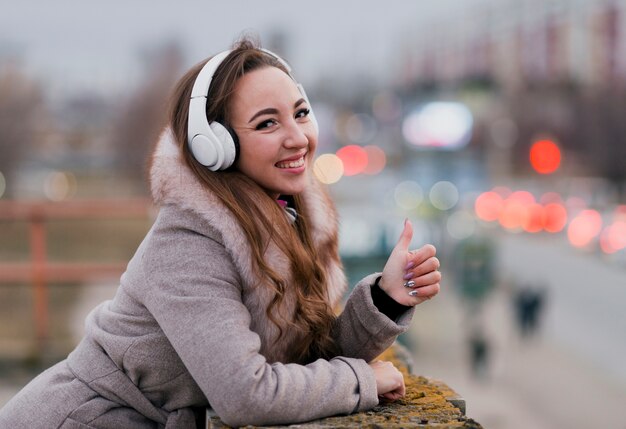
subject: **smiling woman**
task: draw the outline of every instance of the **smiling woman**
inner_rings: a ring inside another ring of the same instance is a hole
[[[173,95],[170,122],[155,146],[150,173],[152,193],[161,210],[152,228],[130,262],[114,298],[93,309],[86,322],[86,336],[68,358],[39,375],[0,410],[0,427],[23,428],[194,427],[209,406],[230,426],[291,423],[370,409],[382,398],[393,401],[405,395],[403,376],[391,363],[373,360],[408,328],[416,305],[437,295],[441,278],[433,245],[410,251],[412,227],[408,221],[382,272],[371,274],[355,285],[340,315],[335,314],[347,285],[338,253],[336,212],[330,199],[311,171],[319,132],[308,99],[282,59],[244,39],[234,47],[193,68],[181,79]]]

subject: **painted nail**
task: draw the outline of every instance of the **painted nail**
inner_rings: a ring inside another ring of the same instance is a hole
[[[407,293],[409,294],[409,295],[414,297],[418,295],[418,290],[413,290]]]
[[[403,276],[404,281],[405,280],[409,280],[413,278],[414,276],[415,275],[411,272],[408,273]]]
[[[411,280],[410,280],[404,283],[405,288],[406,287],[413,287],[415,286],[415,282]]]
[[[405,267],[405,271],[406,271],[414,267],[415,265],[416,264],[412,261],[410,261]]]

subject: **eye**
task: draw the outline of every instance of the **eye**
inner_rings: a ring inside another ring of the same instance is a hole
[[[310,109],[306,108],[305,108],[298,110],[295,116],[298,120],[298,118],[303,118],[307,117],[310,113]]]
[[[268,128],[274,125],[276,125],[277,122],[273,119],[269,119],[264,121],[263,121],[256,125],[255,129],[258,130],[260,130]]]

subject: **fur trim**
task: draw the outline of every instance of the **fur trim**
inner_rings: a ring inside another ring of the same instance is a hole
[[[286,335],[281,343],[285,348],[273,344],[279,330],[266,316],[265,311],[273,295],[269,289],[257,287],[259,281],[254,274],[252,255],[245,234],[228,208],[199,181],[183,160],[181,151],[169,126],[162,133],[153,153],[150,171],[150,183],[154,202],[159,205],[174,204],[182,208],[191,210],[202,216],[211,226],[221,233],[223,243],[230,255],[243,282],[243,301],[252,315],[252,329],[260,335],[262,343],[261,351],[270,362],[282,360],[287,347],[295,338],[289,336],[290,329],[285,329]],[[311,177],[311,185],[302,194],[309,213],[313,242],[325,258],[322,262],[326,271],[328,286],[329,301],[333,309],[337,307],[346,289],[346,280],[337,251],[337,238],[338,218],[333,204],[319,182]],[[287,279],[291,279],[287,257],[272,242],[265,253],[267,263]],[[279,310],[283,314],[293,314],[293,300],[284,299],[285,305]]]

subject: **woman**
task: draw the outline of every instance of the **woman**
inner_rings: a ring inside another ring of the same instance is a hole
[[[113,300],[101,304],[87,317],[85,338],[66,359],[38,376],[0,411],[0,427],[25,428],[193,427],[209,405],[225,423],[233,426],[290,423],[365,410],[377,405],[381,396],[393,401],[404,394],[403,376],[388,362],[370,362],[408,328],[415,305],[438,294],[440,277],[434,248],[428,245],[412,253],[407,249],[413,232],[408,222],[382,273],[370,275],[356,285],[339,317],[334,315],[346,286],[337,250],[337,218],[332,204],[310,173],[317,142],[317,127],[307,99],[281,59],[245,40],[183,76],[174,94],[170,120],[155,149],[150,170],[153,196],[161,208],[154,225],[132,259]]]

